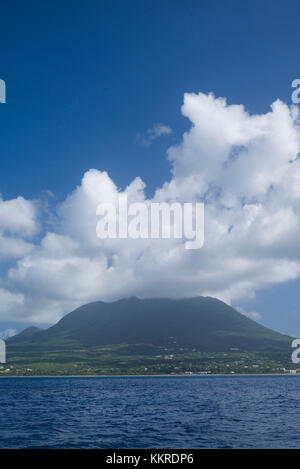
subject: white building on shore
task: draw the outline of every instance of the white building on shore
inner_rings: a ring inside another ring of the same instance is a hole
[[[0,339],[0,363],[6,363],[6,345],[4,340]]]

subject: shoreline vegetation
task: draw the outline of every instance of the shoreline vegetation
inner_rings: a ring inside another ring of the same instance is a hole
[[[8,363],[0,365],[0,376],[142,376],[207,376],[211,375],[286,374],[295,374],[300,372],[300,365],[292,363],[290,354],[279,352],[267,352],[263,354],[256,352],[231,351],[226,353],[187,351],[179,353],[174,350],[164,350],[164,354],[140,354],[131,353],[125,348],[120,349],[113,347],[115,349],[79,351],[64,353],[60,351],[52,352],[51,359],[42,354],[38,357],[36,353],[20,354],[8,357]]]
[[[189,348],[176,347],[175,343],[165,347],[156,347],[137,344],[135,345],[114,345],[98,347],[63,349],[53,347],[51,351],[38,349],[32,349],[15,346],[13,350],[9,346],[7,352],[7,363],[0,365],[0,376],[153,376],[190,376],[268,374],[295,374],[300,371],[300,365],[292,363],[290,350],[249,351],[235,350],[229,350],[221,352],[205,352]]]

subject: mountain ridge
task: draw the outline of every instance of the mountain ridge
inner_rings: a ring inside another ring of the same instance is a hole
[[[159,298],[145,299],[140,299],[136,297],[125,298],[112,302],[99,301],[86,304],[69,313],[54,325],[45,330],[35,330],[30,334],[24,335],[24,331],[7,341],[9,346],[40,348],[59,346],[68,348],[82,345],[87,347],[117,344],[149,344],[157,346],[168,346],[171,342],[179,347],[190,347],[205,351],[214,350],[219,351],[234,348],[245,350],[259,350],[290,347],[290,337],[271,330],[240,313],[230,306],[216,298],[199,296],[194,298],[178,299]]]
[[[16,334],[12,336],[7,339],[6,340],[7,343],[12,343],[19,340],[20,338],[22,339],[30,337],[36,333],[41,331],[44,330],[40,328],[35,326],[29,326],[17,334]]]

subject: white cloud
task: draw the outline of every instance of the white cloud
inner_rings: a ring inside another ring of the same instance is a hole
[[[19,258],[29,253],[33,249],[34,245],[23,240],[17,237],[12,237],[4,236],[0,234],[0,260],[6,260]]]
[[[3,330],[5,331],[0,332],[0,338],[4,340],[5,340],[17,334],[17,331],[15,329],[9,328],[7,329]]]
[[[24,296],[22,293],[18,293],[10,291],[4,288],[0,288],[0,320],[22,320],[25,313],[23,308],[24,306]]]
[[[37,203],[32,201],[25,200],[22,196],[15,199],[5,201],[0,197],[0,260],[6,260],[18,258],[29,253],[34,246],[28,240],[36,234],[39,228],[37,220]]]
[[[172,129],[168,126],[158,123],[151,127],[153,128],[148,129],[147,133],[149,137],[150,140],[154,140],[158,138],[163,135],[168,135],[172,133]]]
[[[19,204],[12,204],[16,212],[16,221],[0,208],[0,236],[26,243],[7,249],[16,260],[9,268],[2,281],[3,288],[0,292],[8,307],[0,306],[0,319],[44,323],[54,322],[71,309],[86,302],[101,299],[110,300],[132,295],[143,297],[163,296],[180,297],[199,295],[211,295],[231,303],[254,295],[257,289],[294,279],[300,275],[300,158],[300,138],[298,110],[294,105],[290,108],[280,101],[274,102],[269,113],[250,116],[242,106],[228,106],[225,99],[199,93],[185,95],[182,112],[192,123],[191,128],[184,134],[180,144],[169,149],[168,154],[172,170],[172,179],[156,191],[153,201],[205,202],[205,242],[202,250],[186,251],[183,240],[100,240],[96,235],[96,207],[101,202],[116,202],[120,191],[107,173],[93,169],[85,173],[81,183],[57,209],[55,225],[51,232],[46,232],[38,245],[28,240],[38,230],[36,206],[21,198]],[[139,177],[124,189],[130,201],[146,201],[145,184]],[[246,313],[254,318],[257,313]],[[19,212],[27,214],[21,217]]]
[[[142,145],[147,147],[151,145],[153,141],[161,137],[161,136],[168,135],[172,133],[172,129],[168,126],[160,123],[156,123],[150,128],[146,131],[146,135],[142,135],[138,134],[136,140],[136,141]]]
[[[36,219],[36,204],[32,201],[25,200],[22,196],[12,200],[4,201],[0,196],[0,232],[2,232],[20,236],[25,238],[30,237],[37,232],[38,226]]]

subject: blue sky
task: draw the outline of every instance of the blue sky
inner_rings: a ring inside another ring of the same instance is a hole
[[[0,106],[1,155],[0,192],[5,200],[21,195],[26,199],[45,199],[51,190],[50,203],[54,205],[60,202],[78,186],[84,173],[91,168],[107,171],[117,186],[123,188],[139,175],[146,184],[146,194],[151,197],[156,189],[171,178],[170,165],[166,158],[167,149],[181,141],[182,134],[189,129],[190,123],[180,112],[184,93],[212,92],[217,96],[226,96],[229,103],[243,104],[250,113],[266,113],[271,103],[278,98],[291,104],[291,81],[300,76],[299,63],[300,44],[299,37],[300,4],[295,1],[207,1],[179,0],[79,1],[67,2],[14,1],[1,6],[0,55],[0,77],[7,83],[7,104]],[[246,310],[259,312],[262,323],[281,331],[300,335],[299,279],[255,292],[257,297],[241,299],[235,303]],[[157,121],[171,127],[173,133],[161,137],[148,146],[139,145],[138,135],[143,136]],[[0,326],[22,329],[24,325],[8,319]]]

